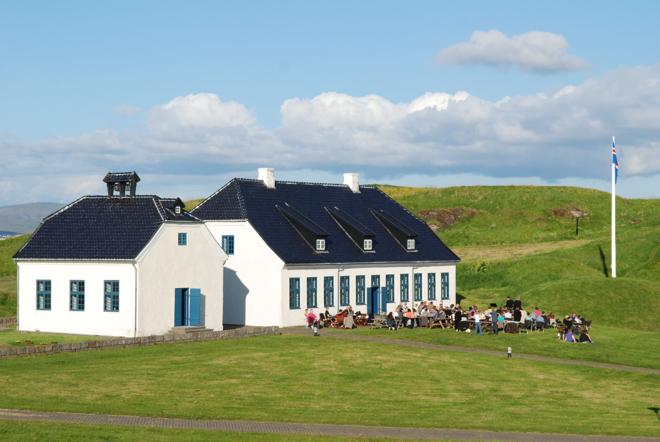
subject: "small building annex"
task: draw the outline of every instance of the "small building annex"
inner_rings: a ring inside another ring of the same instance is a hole
[[[411,306],[423,301],[447,304],[456,303],[455,267],[459,259],[435,234],[429,227],[376,187],[359,185],[357,174],[344,174],[344,184],[328,184],[276,181],[273,169],[263,168],[258,170],[258,179],[234,178],[190,212],[203,220],[228,256],[225,266],[224,324],[232,324],[289,326],[303,324],[303,310],[307,308],[328,309],[332,314],[350,305],[357,311],[374,314],[390,311],[400,302]]]
[[[17,318],[19,330],[121,336],[142,336],[165,333],[176,326],[201,326],[221,331],[223,314],[223,265],[227,257],[204,223],[186,211],[180,199],[136,194],[136,186],[140,179],[135,172],[124,173],[108,173],[104,179],[109,193],[103,196],[84,196],[45,218],[32,237],[16,254],[18,294]]]

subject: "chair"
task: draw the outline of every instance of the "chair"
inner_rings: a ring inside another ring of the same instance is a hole
[[[348,315],[344,318],[343,323],[344,328],[351,329],[355,327],[353,315]]]
[[[345,315],[341,314],[337,314],[334,318],[334,319],[330,324],[332,328],[343,328],[344,326]]]

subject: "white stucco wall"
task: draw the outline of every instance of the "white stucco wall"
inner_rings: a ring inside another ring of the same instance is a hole
[[[224,324],[242,324],[258,326],[277,325],[281,324],[281,312],[280,291],[283,262],[267,245],[247,221],[210,221],[206,223],[217,242],[221,244],[221,236],[226,235],[234,235],[234,255],[229,255],[225,264],[224,279]]]
[[[92,262],[50,262],[18,261],[18,329],[24,331],[37,331],[114,336],[134,336],[135,316],[135,267],[130,263]],[[119,312],[104,312],[104,280],[116,280],[120,281],[119,294]],[[85,311],[70,311],[70,280],[85,280]],[[36,280],[51,280],[51,310],[37,310],[36,305]]]
[[[401,302],[400,291],[400,276],[403,272],[409,275],[409,297],[408,306],[417,305],[420,301],[414,301],[414,273],[422,273],[422,301],[428,301],[428,273],[435,273],[436,279],[436,299],[432,301],[437,305],[442,304],[447,305],[456,303],[456,286],[455,263],[394,263],[390,264],[364,264],[320,265],[309,266],[299,265],[288,265],[283,269],[280,288],[282,292],[280,308],[282,312],[282,321],[279,326],[304,325],[304,311],[307,307],[307,277],[317,277],[317,303],[318,307],[314,309],[317,313],[325,311],[323,279],[326,276],[334,276],[334,307],[327,308],[332,314],[336,314],[338,310],[345,308],[341,306],[339,297],[340,289],[339,276],[349,276],[350,280],[349,294],[350,298],[349,304],[356,311],[367,312],[367,305],[357,305],[356,298],[356,275],[365,275],[365,295],[367,297],[372,275],[380,275],[380,288],[385,288],[387,274],[394,274],[394,303],[387,303],[388,312],[392,310]],[[292,276],[300,278],[300,309],[289,309],[289,280]],[[449,274],[449,300],[441,300],[441,275],[444,271]]]
[[[164,223],[149,244],[138,257],[138,318],[137,323],[138,335],[164,334],[174,326],[175,288],[200,288],[203,301],[203,324],[207,329],[222,330],[223,320],[223,266],[226,256],[205,225],[200,223]],[[187,246],[178,246],[178,233],[187,233]]]

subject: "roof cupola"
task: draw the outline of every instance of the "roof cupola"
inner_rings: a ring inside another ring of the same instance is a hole
[[[136,172],[132,171],[133,172],[108,172],[103,179],[103,180],[107,185],[108,196],[117,196],[121,197],[128,196],[132,197],[136,195],[136,186],[140,179]]]

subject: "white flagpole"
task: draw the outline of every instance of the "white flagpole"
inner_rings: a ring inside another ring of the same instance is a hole
[[[611,164],[611,277],[616,279],[616,172],[615,168],[616,166],[612,160],[610,160]],[[615,146],[615,138],[613,135],[612,139],[612,143],[613,149]]]

